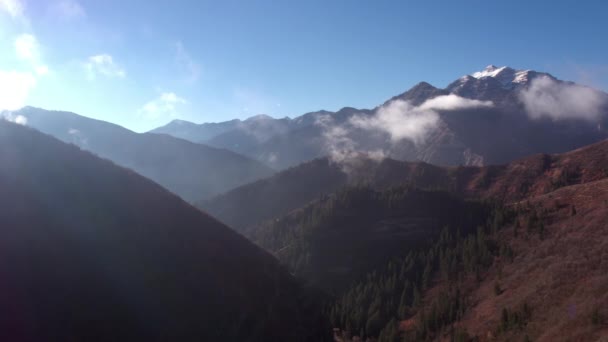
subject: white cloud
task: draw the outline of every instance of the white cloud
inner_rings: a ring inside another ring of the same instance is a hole
[[[181,70],[185,75],[186,81],[192,83],[196,82],[199,78],[201,73],[201,67],[191,56],[180,41],[175,43],[175,47],[176,51],[175,60]]]
[[[158,119],[165,116],[169,116],[173,117],[177,116],[177,106],[185,104],[188,102],[186,100],[178,96],[172,92],[166,92],[161,94],[159,98],[153,100],[148,102],[139,110],[139,113],[144,115],[147,119]]]
[[[331,115],[322,115],[316,118],[315,124],[322,129],[324,148],[332,160],[340,165],[345,172],[349,173],[355,163],[360,163],[360,157],[377,161],[381,160],[387,156],[387,151],[380,149],[362,150],[357,142],[353,137],[358,134],[356,130],[370,131],[389,135],[392,145],[406,139],[417,145],[424,143],[427,138],[438,126],[441,120],[438,111],[460,110],[467,109],[489,107],[493,106],[492,102],[479,101],[467,99],[451,94],[430,99],[418,106],[414,106],[408,102],[401,100],[394,100],[379,108],[372,114],[355,114],[343,123],[337,125]]]
[[[606,95],[591,88],[575,84],[556,81],[548,77],[540,77],[532,81],[529,88],[521,91],[519,95],[519,100],[523,103],[527,113],[533,119],[538,119],[545,117],[555,120],[568,119],[581,119],[593,121],[599,118],[602,114],[602,106],[606,105],[607,100]]]
[[[18,57],[23,60],[30,61],[34,61],[39,59],[39,46],[36,37],[30,34],[20,34],[15,40],[15,50]]]
[[[27,119],[26,117],[21,115],[17,115],[15,118],[15,123],[19,124],[20,125],[27,125]]]
[[[335,162],[342,163],[347,160],[352,159],[352,155],[357,146],[356,142],[349,136],[349,129],[343,125],[336,125],[333,118],[331,115],[321,115],[315,119],[315,124],[321,127],[323,136],[325,152],[329,154],[330,158]]]
[[[355,116],[350,119],[350,123],[355,127],[367,130],[373,130],[385,132],[389,134],[394,144],[404,139],[411,141],[416,144],[420,144],[424,142],[428,136],[437,126],[440,119],[437,111],[459,110],[493,106],[492,102],[466,99],[453,94],[436,97],[428,100],[416,107],[405,101],[401,100],[395,100],[379,108],[374,115]]]
[[[48,66],[44,65],[41,59],[40,46],[37,39],[34,35],[28,34],[20,34],[15,40],[14,45],[16,56],[21,60],[29,64],[30,67],[39,75],[44,75],[48,74],[49,70]]]
[[[20,18],[24,17],[24,9],[25,7],[22,1],[18,0],[0,0],[0,9],[3,10],[8,13],[11,17],[16,18]]]
[[[325,153],[327,153],[331,161],[339,165],[342,171],[349,175],[355,170],[359,169],[362,162],[362,158],[378,162],[384,159],[386,156],[385,152],[381,150],[363,151],[359,151],[357,142],[350,137],[352,127],[348,127],[348,125],[336,125],[331,115],[324,114],[315,118],[315,124],[322,128]]]
[[[26,117],[22,115],[15,115],[14,113],[8,112],[2,112],[4,113],[0,113],[0,119],[3,119],[10,122],[25,126],[25,124],[26,126],[28,121]]]
[[[439,115],[434,111],[414,107],[408,102],[401,100],[395,100],[379,108],[374,116],[354,116],[350,121],[353,126],[367,130],[375,130],[387,132],[394,143],[404,139],[407,139],[415,143],[419,143],[423,142],[429,132],[436,127],[439,120]]]
[[[76,145],[84,148],[88,148],[88,140],[80,130],[74,128],[70,128],[68,131],[68,135],[69,134],[71,138],[71,142]]]
[[[16,110],[23,107],[31,90],[36,84],[36,79],[32,73],[28,72],[6,71],[0,70],[0,110]]]
[[[115,78],[124,78],[126,74],[125,70],[117,64],[115,62],[112,56],[108,54],[101,54],[99,55],[90,56],[84,64],[84,68],[87,74],[87,78],[90,80],[94,80],[97,75],[102,75],[106,77]]]
[[[492,107],[493,103],[490,101],[482,101],[471,99],[464,98],[453,94],[449,94],[435,97],[426,101],[417,108],[420,110],[440,110],[445,111],[466,109],[473,108],[488,107]]]
[[[52,4],[50,10],[52,14],[58,17],[65,19],[81,19],[86,17],[86,11],[78,1],[72,0],[62,0]]]
[[[35,72],[39,75],[45,75],[49,73],[49,70],[47,66],[45,65],[35,66]]]

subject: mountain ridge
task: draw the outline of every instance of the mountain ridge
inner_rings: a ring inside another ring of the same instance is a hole
[[[272,174],[273,170],[258,162],[229,150],[198,144],[168,135],[148,133],[136,133],[118,125],[104,121],[88,118],[74,113],[58,111],[49,111],[32,107],[26,107],[13,113],[25,117],[29,126],[56,137],[65,142],[71,143],[111,160],[120,165],[132,169],[162,185],[189,201],[199,200],[225,191],[236,186]]]
[[[265,220],[280,216],[349,184],[367,184],[376,188],[384,188],[394,185],[409,184],[422,188],[440,188],[472,198],[492,198],[507,202],[512,202],[552,191],[558,187],[565,185],[594,181],[608,176],[608,139],[572,151],[560,154],[536,154],[501,165],[493,165],[481,167],[469,166],[442,167],[420,162],[406,162],[393,160],[389,158],[377,161],[363,155],[341,164],[328,158],[317,159],[280,172],[271,177],[238,187],[226,193],[205,201],[197,202],[197,206],[239,231],[247,231],[248,227]]]
[[[336,149],[336,132],[342,132],[337,141],[348,142],[348,147],[357,151],[382,151],[386,156],[400,160],[414,161],[418,160],[440,165],[486,165],[503,163],[535,153],[556,153],[563,152],[607,138],[608,112],[608,93],[557,79],[548,72],[491,66],[481,71],[466,75],[452,82],[442,89],[425,82],[421,82],[372,109],[359,109],[345,107],[336,112],[322,111],[308,113],[292,118],[268,120],[281,129],[267,129],[260,127],[253,131],[242,127],[221,134],[221,138],[212,137],[205,141],[214,146],[223,147],[251,157],[278,169],[283,169],[311,159],[322,157],[331,153]],[[362,131],[361,127],[352,127],[353,120],[370,124],[369,119],[390,113],[393,127],[412,116],[407,107],[399,109],[390,105],[403,101],[416,108],[427,101],[448,95],[452,95],[472,100],[492,102],[492,106],[460,109],[445,107],[436,111],[436,126],[427,132],[425,139],[419,141],[400,138],[396,141],[385,133],[393,128],[381,121],[374,121],[383,125],[380,131]],[[558,116],[548,116],[543,108],[540,113],[530,112],[539,108],[525,104],[521,94],[530,91],[528,100],[547,101],[543,98],[535,99],[537,92],[557,92],[546,94],[547,98],[565,99],[563,92],[568,91],[569,87],[574,87],[574,92],[585,89],[602,103],[597,116],[591,119],[588,114],[575,112],[587,110],[566,106],[568,111]],[[154,130],[185,137],[184,133],[165,126]]]
[[[132,171],[30,128],[0,121],[0,227],[0,273],[5,280],[0,295],[3,308],[0,321],[2,339],[25,341],[56,340],[215,340],[220,339],[254,341],[310,341],[321,321],[316,321],[314,304],[306,291],[267,253],[213,218],[201,212],[164,188]]]

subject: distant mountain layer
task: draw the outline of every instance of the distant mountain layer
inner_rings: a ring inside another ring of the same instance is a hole
[[[315,335],[317,329],[330,330],[318,321],[312,310],[314,302],[289,274],[281,268],[275,259],[227,227],[197,210],[159,186],[139,175],[31,129],[0,121],[0,276],[3,280],[0,293],[0,339],[7,341],[317,341],[324,337]]]
[[[66,112],[48,111],[31,107],[27,107],[14,113],[27,118],[27,125],[69,143],[74,144],[122,166],[127,167],[155,181],[188,201],[200,200],[226,191],[237,186],[271,175],[273,171],[261,163],[227,150],[210,147],[165,135],[148,133],[138,134],[116,125]]]
[[[509,162],[514,159],[537,153],[560,153],[608,138],[608,94],[557,79],[549,74],[530,70],[518,70],[507,67],[489,66],[482,71],[461,77],[442,90],[422,81],[403,94],[395,96],[376,108],[368,110],[347,107],[335,112],[321,111],[308,113],[296,118],[273,119],[263,115],[242,121],[236,120],[220,123],[195,124],[182,121],[174,121],[153,131],[236,151],[280,170],[316,158],[349,150],[364,152],[382,152],[384,156],[399,160],[420,161],[441,165],[485,165]],[[410,136],[419,129],[419,121],[406,122],[433,105],[432,124],[425,128],[422,135]],[[475,100],[464,106],[456,98]],[[426,102],[442,97],[441,103]],[[399,101],[406,102],[410,107],[402,105]]]
[[[388,159],[377,161],[368,158],[363,155],[337,163],[327,159],[318,159],[278,173],[272,177],[242,186],[209,200],[197,203],[200,207],[237,230],[244,231],[262,221],[279,217],[325,195],[329,194],[346,185],[365,184],[380,189],[393,185],[408,184],[427,189],[442,189],[474,198],[491,198],[509,202],[519,201],[528,197],[547,193],[563,186],[594,181],[608,176],[608,140],[565,153],[552,155],[540,154],[520,159],[504,165],[477,167],[441,167],[423,163],[404,162]]]

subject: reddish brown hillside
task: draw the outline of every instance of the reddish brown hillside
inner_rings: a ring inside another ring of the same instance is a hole
[[[519,223],[518,234],[514,233],[515,225],[501,231],[497,240],[508,243],[514,251],[514,259],[510,261],[497,259],[494,265],[482,278],[481,282],[473,288],[468,299],[470,306],[457,326],[471,337],[477,336],[482,341],[526,341],[526,336],[532,341],[601,341],[600,337],[608,337],[608,178],[600,181],[565,187],[556,191],[530,199],[518,217]],[[565,165],[584,153],[598,152],[597,145],[583,151],[577,151],[561,156],[556,162]],[[538,213],[544,225],[542,231],[528,229],[529,218],[532,212]],[[426,293],[425,301],[429,301],[444,284],[440,284]],[[531,316],[526,319],[521,319],[524,304],[531,310]],[[502,328],[505,309],[510,319],[507,328]],[[519,315],[520,323],[513,323],[513,315]]]
[[[534,196],[545,194],[564,186],[592,182],[608,176],[608,140],[598,143],[563,154],[549,155],[544,154],[527,157],[503,166],[491,166],[479,168],[460,168],[452,169],[456,176],[457,187],[466,194],[503,200],[511,202]]]

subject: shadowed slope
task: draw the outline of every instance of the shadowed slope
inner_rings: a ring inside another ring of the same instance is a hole
[[[46,340],[106,341],[111,340],[202,340],[282,341],[315,340],[312,326],[322,326],[309,311],[306,294],[271,256],[212,218],[197,210],[159,186],[135,173],[30,129],[0,121],[0,278],[1,335],[3,340],[37,341]]]

